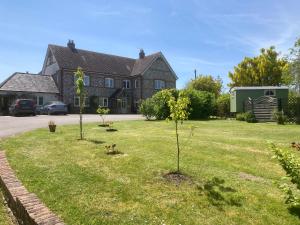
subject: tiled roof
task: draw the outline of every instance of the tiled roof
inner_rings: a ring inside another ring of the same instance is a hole
[[[50,50],[54,56],[60,68],[75,69],[78,67],[80,67],[87,71],[94,71],[108,74],[112,74],[123,75],[128,76],[141,74],[153,61],[155,59],[160,56],[161,53],[157,53],[150,55],[146,56],[142,59],[136,59],[118,56],[100,53],[79,49],[72,49],[68,47],[59,46],[55,45],[49,45]]]
[[[0,85],[0,91],[4,91],[25,92],[30,92],[49,93],[59,93],[58,89],[52,77],[53,76],[35,74],[23,73],[21,73],[17,72],[12,75],[1,84]]]

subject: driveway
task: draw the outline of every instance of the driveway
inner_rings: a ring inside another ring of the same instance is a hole
[[[60,116],[60,115],[55,116],[41,115],[26,117],[18,117],[4,116],[0,116],[0,138],[11,136],[20,133],[27,131],[33,130],[39,128],[45,128],[48,126],[48,122],[53,119],[57,125],[70,124],[74,124],[79,123],[79,115],[75,114],[65,115]],[[107,121],[112,121],[135,120],[140,120],[144,118],[141,115],[131,114],[121,114],[119,115],[115,114],[105,116]],[[102,121],[99,115],[91,114],[83,114],[83,123],[97,122],[101,122]]]

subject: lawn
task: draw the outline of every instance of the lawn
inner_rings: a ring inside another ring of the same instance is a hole
[[[300,127],[295,125],[280,126],[273,123],[248,124],[244,122],[215,120],[213,121],[189,121],[179,126],[182,146],[181,163],[182,170],[191,179],[178,185],[165,179],[163,175],[176,168],[176,147],[174,126],[172,122],[141,121],[115,122],[116,132],[107,132],[96,124],[89,124],[84,126],[86,140],[82,141],[77,140],[79,135],[78,126],[58,126],[56,133],[51,133],[46,129],[41,129],[4,140],[0,143],[0,148],[5,149],[11,165],[27,188],[38,195],[46,205],[59,215],[68,224],[218,224],[299,224],[299,218],[291,212],[285,204],[282,194],[275,183],[284,173],[275,160],[271,159],[272,154],[268,148],[268,140],[284,147],[288,147],[292,141],[299,140],[300,134]],[[113,156],[105,154],[105,145],[116,143],[117,149],[125,154]],[[195,127],[192,137],[190,135],[191,125]]]

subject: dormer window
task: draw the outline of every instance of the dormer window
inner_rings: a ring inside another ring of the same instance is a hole
[[[123,88],[128,89],[130,88],[130,80],[123,80]]]
[[[275,96],[275,90],[265,90],[264,93],[265,96]]]

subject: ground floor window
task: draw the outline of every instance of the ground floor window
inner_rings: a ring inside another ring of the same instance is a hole
[[[36,103],[38,106],[42,106],[44,104],[44,100],[43,96],[37,96],[36,99]]]
[[[75,107],[79,107],[80,105],[80,97],[79,96],[75,96],[74,99],[74,105]],[[85,97],[84,103],[84,107],[89,107],[89,98],[87,97]]]
[[[109,98],[101,97],[99,99],[99,106],[102,107],[108,107],[108,99]]]

